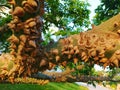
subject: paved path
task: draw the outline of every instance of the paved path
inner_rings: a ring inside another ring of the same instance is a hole
[[[96,87],[95,87],[92,85],[88,85],[85,83],[79,82],[75,82],[79,85],[81,85],[86,87],[90,90],[110,90],[107,88],[96,84]]]

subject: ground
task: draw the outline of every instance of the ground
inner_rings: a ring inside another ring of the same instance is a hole
[[[60,83],[51,82],[45,85],[30,84],[0,84],[0,90],[88,90],[86,87],[77,85],[78,84],[72,83],[64,83],[60,82]]]

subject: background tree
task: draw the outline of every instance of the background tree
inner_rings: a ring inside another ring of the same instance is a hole
[[[88,10],[89,3],[87,1],[77,0],[50,0],[52,1],[46,0],[45,3],[45,7],[44,22],[44,32],[47,28],[48,31],[48,27],[52,24],[53,24],[61,30],[75,31],[74,30],[75,28],[79,28],[86,27],[89,25],[89,16],[90,10]]]
[[[10,9],[11,8],[9,4],[8,4],[6,0],[1,0],[0,3],[0,28],[1,26],[0,31],[0,52],[5,52],[10,51],[8,49],[9,43],[5,40],[11,35],[11,31],[9,30],[8,29],[6,24],[10,22],[12,20],[12,16],[8,13],[8,9]],[[6,32],[6,34],[3,34],[1,33]],[[5,27],[2,27],[3,26]]]
[[[50,0],[52,1],[46,0],[45,3],[45,13],[43,17],[44,21],[43,19],[44,26],[43,27],[43,32],[45,37],[45,41],[47,41],[43,43],[46,44],[52,40],[54,39],[50,37],[54,36],[52,35],[57,36],[64,36],[66,37],[72,34],[78,33],[78,32],[82,31],[83,26],[84,27],[88,27],[89,23],[90,23],[89,20],[89,16],[90,10],[88,10],[89,3],[87,1],[75,0]],[[57,27],[58,29],[58,31],[57,32],[53,30],[50,30],[49,27]]]
[[[100,4],[95,10],[96,15],[95,15],[93,20],[94,24],[99,25],[100,23],[105,21],[112,17],[120,12],[120,1],[118,0],[111,0],[113,1],[109,0],[99,0],[102,2]]]

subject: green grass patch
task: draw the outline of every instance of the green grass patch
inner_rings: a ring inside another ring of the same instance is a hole
[[[86,87],[77,85],[78,84],[72,83],[63,83],[59,82],[61,83],[51,82],[45,85],[30,84],[0,84],[0,90],[88,90]]]

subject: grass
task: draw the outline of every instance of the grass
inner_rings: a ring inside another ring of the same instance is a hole
[[[0,90],[88,90],[86,87],[77,85],[78,84],[72,83],[60,83],[62,82],[59,83],[51,82],[45,85],[30,84],[0,84]]]

